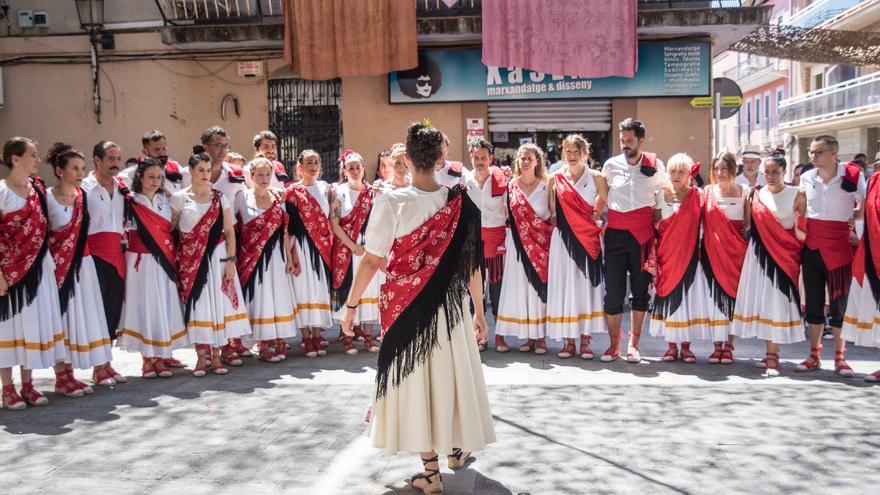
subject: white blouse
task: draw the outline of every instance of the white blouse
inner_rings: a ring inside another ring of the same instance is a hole
[[[173,210],[179,213],[180,217],[178,226],[181,231],[186,233],[191,232],[204,215],[209,209],[211,202],[203,203],[198,203],[191,198],[187,191],[180,191],[172,196],[170,203]],[[227,197],[221,193],[220,198],[221,206],[225,213],[231,213],[231,206]]]
[[[446,204],[449,192],[448,188],[442,187],[436,191],[430,192],[423,191],[411,186],[390,191],[378,197],[374,203],[369,224],[365,236],[365,250],[379,257],[387,257],[391,250],[394,240],[410,233],[422,225]]]
[[[154,213],[162,217],[170,222],[172,219],[172,212],[171,201],[163,192],[156,192],[152,201],[146,195],[139,193],[133,193],[133,197],[134,201],[148,208]],[[133,222],[126,222],[126,230],[137,230],[137,225]]]
[[[0,213],[6,213],[19,210],[25,207],[26,203],[26,199],[20,196],[7,186],[5,180],[0,180]]]
[[[798,191],[797,187],[786,185],[783,190],[778,193],[773,193],[766,187],[760,189],[758,195],[762,203],[776,216],[783,228],[790,229],[794,227],[796,215],[794,204]]]
[[[543,220],[546,220],[550,218],[549,200],[549,191],[546,183],[541,183],[527,196],[527,200],[532,207],[536,214],[536,216]],[[508,194],[505,194],[505,201],[507,201]]]
[[[58,202],[53,193],[54,188],[49,188],[47,192],[47,203],[49,222],[49,229],[53,231],[57,231],[62,229],[69,224],[72,219],[73,211],[74,210],[73,205],[69,206],[65,206]]]
[[[728,219],[735,221],[737,220],[742,221],[744,218],[744,209],[745,199],[751,191],[748,186],[742,186],[742,195],[736,198],[720,196],[720,188],[716,185],[710,185],[707,191],[714,196],[719,207],[725,214]]]

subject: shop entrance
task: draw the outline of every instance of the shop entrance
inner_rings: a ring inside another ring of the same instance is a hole
[[[502,164],[512,164],[516,151],[521,144],[528,142],[538,145],[547,155],[548,167],[562,159],[561,143],[568,134],[577,133],[582,135],[591,143],[591,157],[600,166],[610,155],[611,115],[611,99],[574,99],[567,100],[509,101],[489,102],[488,107],[490,136],[495,147],[495,158]]]

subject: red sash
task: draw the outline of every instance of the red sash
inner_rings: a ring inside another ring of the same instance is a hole
[[[124,279],[125,275],[125,263],[122,245],[123,233],[109,232],[99,232],[88,236],[88,249],[92,255],[112,265],[118,273],[119,277]],[[128,198],[131,193],[127,186],[119,177],[114,178],[117,185],[118,191],[124,198]]]
[[[387,267],[387,278],[381,289],[379,305],[384,336],[377,364],[377,397],[384,396],[390,381],[395,387],[419,364],[424,362],[438,344],[438,338],[448,338],[448,334],[466,315],[463,305],[469,279],[479,267],[479,243],[480,213],[460,185],[450,189],[448,203],[412,232],[395,240],[392,246]],[[441,336],[438,328],[441,311],[447,335]]]
[[[556,199],[557,229],[562,239],[569,257],[574,261],[581,272],[588,276],[594,286],[598,286],[601,281],[602,271],[602,254],[601,237],[603,229],[598,226],[592,218],[594,211],[593,206],[586,202],[574,186],[562,173],[556,173]],[[585,170],[584,174],[590,173],[589,169]]]
[[[455,161],[449,161],[449,167],[447,171],[448,175],[455,177],[461,177],[463,173],[463,163]]]
[[[282,162],[277,161],[273,161],[274,172],[276,179],[286,185],[291,179],[290,178]]]
[[[490,186],[491,191],[490,192],[492,197],[497,197],[503,195],[507,190],[507,178],[501,168],[497,166],[489,166],[489,180],[491,181]]]
[[[359,195],[351,211],[344,217],[340,219],[340,225],[347,235],[352,241],[357,242],[371,210],[375,194],[371,188],[365,187]],[[338,289],[342,286],[351,265],[352,251],[341,242],[334,242],[332,246],[332,289]],[[347,291],[342,296],[347,296]]]
[[[719,206],[716,196],[710,191],[706,193],[705,212],[703,219],[703,252],[704,261],[702,265],[708,279],[716,303],[722,311],[731,315],[737,292],[742,267],[748,244],[742,234],[743,222],[730,220]]]
[[[851,229],[849,222],[829,221],[808,218],[806,222],[806,236],[804,243],[808,249],[819,251],[828,273],[828,288],[830,300],[834,300],[848,292],[852,274],[853,248],[849,242]]]
[[[182,170],[178,162],[168,159],[165,165],[165,178],[169,181],[175,183],[181,182],[183,177]]]
[[[752,228],[752,239],[755,244],[755,251],[760,261],[761,268],[790,300],[794,298],[799,301],[799,294],[798,290],[802,243],[797,238],[793,229],[784,229],[775,215],[760,199],[759,194],[753,194],[751,210]]]
[[[314,252],[318,253],[319,259],[312,259],[312,267],[317,274],[322,270],[329,272],[334,237],[330,225],[329,219],[324,213],[320,205],[304,185],[296,184],[287,189],[286,197],[289,220],[288,231],[300,241],[304,239],[308,240]]]
[[[496,227],[481,227],[481,236],[483,248],[483,254],[487,275],[487,281],[494,284],[500,281],[503,276],[504,257],[506,252],[506,245],[505,245],[507,229],[504,225]]]
[[[657,169],[657,154],[648,152],[643,152],[642,157],[640,161],[640,172],[647,176],[652,176],[656,173]]]
[[[263,270],[267,266],[273,251],[279,242],[283,243],[284,230],[287,225],[287,214],[279,201],[275,200],[269,208],[246,224],[239,218],[240,231],[236,267],[245,297],[248,301],[253,298],[254,276],[255,270],[261,266]],[[284,256],[282,247],[282,257]]]
[[[140,254],[151,254],[171,280],[177,280],[177,254],[172,223],[146,206],[137,202],[133,198],[129,198],[127,203],[129,215],[136,226],[136,230],[128,232],[128,251]],[[139,266],[139,256],[135,266]]]
[[[637,209],[626,212],[620,212],[610,209],[608,211],[607,224],[608,228],[619,230],[629,231],[644,250],[646,246],[650,247],[655,235],[653,213],[653,209],[650,205],[642,208]]]
[[[663,306],[660,299],[676,299],[660,312],[667,316],[674,313],[683,299],[684,291],[692,284],[698,258],[698,245],[701,214],[701,193],[693,186],[682,201],[677,212],[671,216],[660,221],[658,225],[659,238],[656,245],[657,259],[657,274],[654,280],[656,289],[655,314],[659,306]],[[675,292],[677,297],[671,297]]]
[[[508,203],[510,214],[511,232],[519,259],[523,261],[527,278],[540,297],[546,303],[548,268],[549,270],[549,250],[553,226],[550,222],[538,217],[524,192],[517,183],[513,183],[508,186]]]
[[[208,209],[190,232],[179,232],[180,238],[180,248],[178,252],[178,270],[177,283],[181,301],[185,302],[185,322],[189,322],[193,306],[200,296],[207,282],[208,267],[216,245],[225,240],[223,233],[223,212],[220,199],[221,193],[213,190],[213,198]],[[222,290],[237,309],[238,306],[237,296],[231,283],[224,281]]]
[[[230,183],[239,184],[246,184],[246,179],[243,168],[237,165],[231,164],[226,161],[226,165],[230,168],[227,174],[227,178]]]
[[[852,269],[853,275],[857,280],[859,285],[863,285],[866,270],[872,270],[875,277],[880,273],[880,250],[874,246],[880,246],[880,188],[877,184],[880,180],[880,174],[871,175],[865,202],[865,217],[864,232],[855,254]],[[870,268],[866,263],[868,251],[870,251]]]
[[[40,179],[31,179],[32,189],[25,201],[25,206],[19,210],[3,213],[0,217],[0,250],[3,254],[0,258],[0,266],[9,286],[8,294],[0,297],[0,321],[4,321],[19,313],[24,306],[32,303],[36,295],[42,276],[42,261],[48,249],[47,239],[48,223],[44,188]]]

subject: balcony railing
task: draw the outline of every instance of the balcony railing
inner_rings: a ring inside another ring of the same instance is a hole
[[[282,16],[281,0],[156,0],[157,5],[165,21],[170,24],[193,24],[202,23],[211,24],[220,23],[253,22],[269,17],[278,17]]]
[[[808,121],[834,118],[874,109],[880,110],[880,71],[782,101],[779,108],[779,125],[790,127]]]
[[[845,12],[864,0],[817,0],[789,18],[786,24],[803,28],[812,28],[821,24]]]

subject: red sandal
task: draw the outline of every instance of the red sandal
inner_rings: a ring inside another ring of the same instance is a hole
[[[158,373],[154,366],[155,360],[144,356],[142,359],[142,377],[146,379],[152,379],[157,377]]]
[[[316,358],[318,355],[317,349],[315,348],[314,341],[311,337],[303,337],[303,341],[305,356],[311,358]]]
[[[282,361],[281,356],[276,352],[278,351],[277,347],[273,350],[269,345],[269,341],[260,341],[258,344],[258,351],[257,358],[258,360],[273,363],[277,363]]]
[[[27,408],[27,404],[18,393],[15,389],[14,384],[2,386],[2,404],[2,408],[10,410],[23,410]]]
[[[211,358],[211,350],[209,345],[205,344],[195,344],[195,348],[198,357],[196,365],[192,375],[199,378],[206,376]]]
[[[879,370],[864,377],[864,381],[870,383],[875,383],[880,382],[880,370]]]
[[[184,368],[187,366],[179,360],[172,357],[173,358],[164,358],[162,361],[164,365],[169,368]]]
[[[61,371],[55,371],[56,378],[54,386],[54,392],[69,398],[77,398],[82,397],[85,393],[83,389],[77,386],[76,381],[71,370],[66,369]]]
[[[371,353],[375,353],[379,352],[380,348],[373,341],[371,336],[364,335],[364,339],[363,339],[365,351],[366,350]]]
[[[173,377],[173,373],[171,369],[165,366],[163,358],[154,358],[153,361],[153,368],[160,378],[169,378]]]
[[[733,350],[734,352],[734,345],[729,343],[724,343],[720,358],[720,363],[726,365],[732,364],[734,361]]]
[[[345,335],[341,338],[343,347],[345,353],[349,355],[357,355],[358,351],[354,345],[351,337]]]
[[[128,381],[126,377],[122,375],[112,368],[111,363],[107,362],[103,367],[107,373],[109,373],[116,383],[125,383]]]
[[[230,344],[228,344],[220,347],[220,351],[219,360],[224,364],[230,366],[242,366],[243,362],[235,351]]]
[[[676,343],[669,342],[668,346],[666,351],[662,357],[662,361],[667,362],[674,362],[678,360],[678,347]]]
[[[566,344],[558,354],[558,358],[564,359],[571,358],[576,352],[575,346],[574,339],[566,339]]]
[[[48,405],[49,401],[44,395],[34,388],[32,382],[23,382],[20,390],[20,394],[22,398],[28,406],[43,406]]]
[[[534,352],[537,355],[543,355],[548,352],[545,340],[544,338],[535,339]]]
[[[591,336],[587,335],[581,335],[580,340],[579,346],[580,352],[579,354],[581,359],[588,360],[592,360],[594,357],[594,353],[590,346],[591,340]]]
[[[835,371],[839,376],[846,377],[852,377],[854,373],[853,369],[849,366],[845,359],[845,350],[839,350],[835,352],[834,364],[835,362]]]
[[[779,367],[779,353],[766,353],[765,357],[763,361],[765,365],[764,377],[776,377],[780,376]]]
[[[821,369],[821,358],[822,346],[820,345],[817,347],[811,347],[809,357],[795,367],[795,372],[803,372],[819,370]]]
[[[224,375],[228,374],[228,368],[225,366],[220,349],[212,348],[212,352],[211,373],[219,375]]]
[[[324,356],[327,354],[325,342],[327,342],[323,338],[319,336],[320,337],[313,337],[312,342],[313,347],[315,350],[318,356]]]
[[[282,361],[287,359],[288,344],[283,338],[279,338],[275,340],[275,355],[279,357]]]
[[[242,357],[248,358],[254,356],[250,349],[243,345],[242,340],[238,338],[230,339],[230,346],[236,354]]]
[[[708,364],[718,364],[721,362],[723,349],[723,342],[714,342],[714,349],[713,353],[709,356],[707,360]]]
[[[683,342],[681,345],[681,350],[680,357],[681,355],[681,360],[685,363],[691,364],[696,363],[697,359],[693,352],[690,349],[690,342]]]
[[[95,385],[100,386],[105,386],[107,387],[116,385],[117,382],[111,372],[107,370],[106,365],[101,365],[103,366],[98,366],[93,369],[92,380]]]

